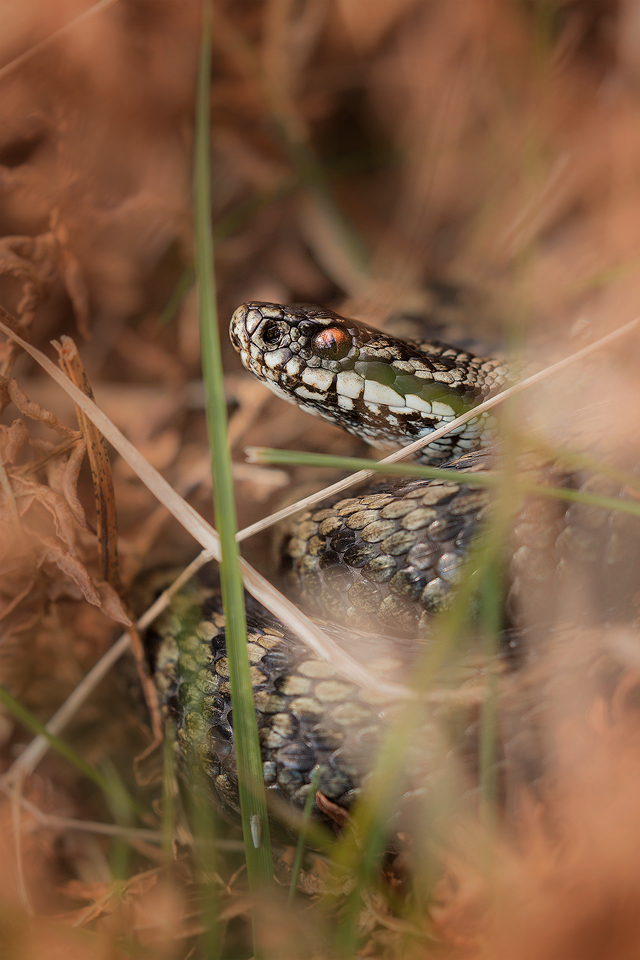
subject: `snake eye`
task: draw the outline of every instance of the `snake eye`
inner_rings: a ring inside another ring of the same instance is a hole
[[[322,358],[333,360],[340,360],[347,356],[352,346],[352,339],[350,334],[344,328],[336,326],[326,328],[316,335],[312,345],[315,353]]]
[[[274,346],[279,343],[282,333],[283,324],[277,321],[271,321],[266,324],[260,333],[260,336],[264,344],[270,346]]]

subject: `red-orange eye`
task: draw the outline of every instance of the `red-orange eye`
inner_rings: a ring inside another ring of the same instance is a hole
[[[347,356],[352,346],[352,339],[350,334],[342,327],[328,327],[316,335],[313,341],[313,348],[315,353],[324,359],[339,360]]]

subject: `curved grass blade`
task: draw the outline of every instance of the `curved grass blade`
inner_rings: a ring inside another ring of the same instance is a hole
[[[54,750],[66,759],[82,774],[97,785],[107,797],[114,799],[114,792],[113,783],[83,759],[75,750],[54,734],[50,733],[42,723],[25,707],[14,698],[9,693],[4,687],[0,686],[0,701],[21,724],[32,732],[45,738]],[[124,803],[139,816],[143,816],[147,810],[124,791],[124,787],[118,782],[116,799],[121,807]]]
[[[318,767],[318,769],[313,773],[303,811],[303,821],[300,829],[292,871],[290,887],[288,897],[288,905],[291,905],[294,898],[297,887],[298,878],[300,873],[304,852],[308,823],[310,819],[312,807],[322,774],[322,767]]]
[[[266,797],[262,774],[262,764],[246,643],[246,624],[243,587],[236,536],[237,528],[231,464],[226,432],[226,407],[215,301],[215,280],[213,270],[213,240],[211,223],[210,152],[210,93],[212,16],[210,0],[204,0],[197,98],[194,177],[195,183],[194,211],[196,239],[196,266],[208,432],[211,447],[215,514],[220,537],[222,558],[220,568],[222,595],[227,624],[226,631],[240,797],[248,876],[253,891],[271,883],[272,867]],[[262,827],[260,842],[255,846],[251,827],[258,817]]]
[[[365,470],[388,475],[443,480],[480,486],[499,487],[503,481],[499,472],[485,473],[475,473],[430,466],[413,464],[376,462],[360,458],[353,458],[308,452],[291,451],[268,448],[251,448],[251,462],[263,464],[323,467],[336,470]],[[587,504],[609,510],[616,510],[640,517],[640,501],[603,495],[586,491],[543,485],[525,481],[515,480],[514,487],[518,492],[534,494],[543,497]]]
[[[166,304],[161,313],[158,319],[158,326],[163,327],[167,326],[172,322],[178,311],[185,297],[195,282],[195,270],[193,266],[189,265],[184,268],[173,289]]]

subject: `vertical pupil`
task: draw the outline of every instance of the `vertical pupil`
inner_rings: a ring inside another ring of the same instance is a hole
[[[314,341],[314,346],[316,350],[320,355],[330,359],[341,359],[346,356],[351,347],[351,338],[347,331],[340,328],[328,328],[318,333]]]

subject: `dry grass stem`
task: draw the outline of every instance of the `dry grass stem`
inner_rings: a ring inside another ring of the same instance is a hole
[[[0,71],[0,80],[14,72],[28,61],[63,37],[85,20],[117,2],[119,0],[99,0],[96,4],[75,17],[68,23],[37,43],[2,67]]]

